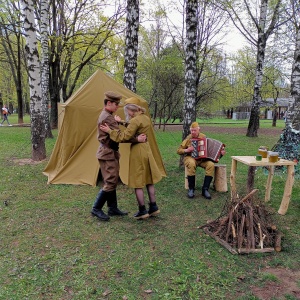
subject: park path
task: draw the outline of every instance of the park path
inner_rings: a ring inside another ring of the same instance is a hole
[[[226,133],[239,134],[246,135],[247,131],[247,127],[243,128],[237,127],[232,124],[232,127],[222,127],[210,125],[200,125],[201,129],[201,133],[202,132],[206,134],[213,132]],[[279,136],[282,132],[283,128],[279,127],[273,127],[271,128],[262,128],[258,130],[258,135],[262,134],[263,135],[277,135]],[[166,131],[181,131],[182,129],[182,125],[175,125],[171,124],[173,125],[166,125]],[[155,129],[159,128],[157,127],[159,126],[155,125]]]

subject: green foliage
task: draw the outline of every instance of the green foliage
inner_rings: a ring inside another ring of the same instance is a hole
[[[161,29],[159,21],[158,20],[157,28],[152,28],[148,31],[144,29],[141,30],[140,50],[138,65],[137,92],[139,94],[148,100],[151,113],[154,117],[154,114],[164,122],[175,117],[180,118],[182,114],[183,100],[184,76],[184,68],[182,55],[180,50],[181,46],[176,43],[168,43],[165,41],[166,37],[166,32]]]
[[[290,208],[285,216],[274,215],[278,227],[284,234],[283,251],[278,253],[238,256],[233,255],[198,228],[209,220],[217,218],[230,197],[230,193],[218,193],[212,190],[213,201],[208,201],[201,197],[198,187],[195,199],[191,200],[187,199],[184,187],[184,170],[178,166],[179,157],[175,152],[181,141],[181,131],[166,131],[156,130],[157,139],[167,171],[168,176],[156,185],[156,194],[161,213],[158,217],[139,222],[132,218],[137,209],[134,191],[120,184],[118,188],[118,197],[119,207],[130,212],[128,217],[114,217],[108,222],[101,222],[90,216],[90,210],[99,187],[64,185],[47,185],[47,179],[42,173],[47,161],[34,165],[22,164],[17,159],[29,158],[31,152],[30,127],[0,127],[1,135],[0,162],[0,216],[1,220],[0,235],[0,299],[123,299],[213,299],[256,299],[251,292],[251,286],[269,278],[260,275],[260,270],[267,266],[281,267],[299,270],[300,252],[298,212],[300,205],[298,196],[300,191],[299,181],[295,181]],[[257,138],[249,138],[242,134],[229,134],[216,131],[209,132],[209,136],[223,141],[226,145],[227,153],[222,159],[222,163],[226,163],[228,175],[230,171],[231,155],[244,155],[255,152],[260,144],[272,146],[279,137],[275,135],[263,135]],[[285,176],[274,176],[272,198],[268,205],[272,211],[277,211],[282,197]],[[259,169],[256,175],[258,188],[262,197],[267,175]],[[244,186],[248,170],[239,166],[238,187]],[[205,125],[222,128],[236,125],[221,123],[221,119],[209,124],[207,119]],[[46,140],[48,158],[55,143],[55,138]],[[197,187],[201,185],[203,173],[201,169],[197,173]],[[245,124],[237,122],[237,127],[247,128]],[[261,125],[270,128],[270,122]],[[242,297],[236,296],[246,294]]]

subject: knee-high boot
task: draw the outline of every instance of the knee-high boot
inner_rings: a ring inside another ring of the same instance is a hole
[[[92,208],[91,214],[95,216],[99,219],[103,221],[107,221],[111,218],[105,214],[102,209],[107,199],[108,192],[106,192],[101,189],[98,194]]]
[[[128,215],[128,212],[124,211],[122,211],[118,208],[117,197],[116,190],[112,190],[114,191],[108,192],[107,204],[108,208],[108,215],[111,216],[121,216]]]
[[[188,198],[194,198],[195,182],[195,175],[193,176],[187,176],[188,182],[188,195],[187,193]]]
[[[202,188],[202,196],[203,196],[207,199],[211,199],[211,196],[209,192],[208,191],[209,188],[212,180],[214,178],[211,176],[205,176],[204,181]]]

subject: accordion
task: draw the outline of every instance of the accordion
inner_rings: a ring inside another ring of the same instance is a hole
[[[192,139],[191,140],[191,144],[194,148],[194,150],[191,154],[192,157],[197,160],[198,159],[203,159],[203,158],[211,160],[214,162],[218,162],[220,158],[221,154],[221,150],[225,148],[225,144],[217,140],[209,138],[194,138]]]

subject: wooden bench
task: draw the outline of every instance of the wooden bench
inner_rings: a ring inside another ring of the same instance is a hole
[[[215,164],[214,176],[213,187],[216,191],[221,192],[227,192],[228,190],[227,172],[226,168],[226,164]],[[185,189],[188,189],[187,170],[185,166]],[[197,182],[196,180],[196,184],[197,186]]]

